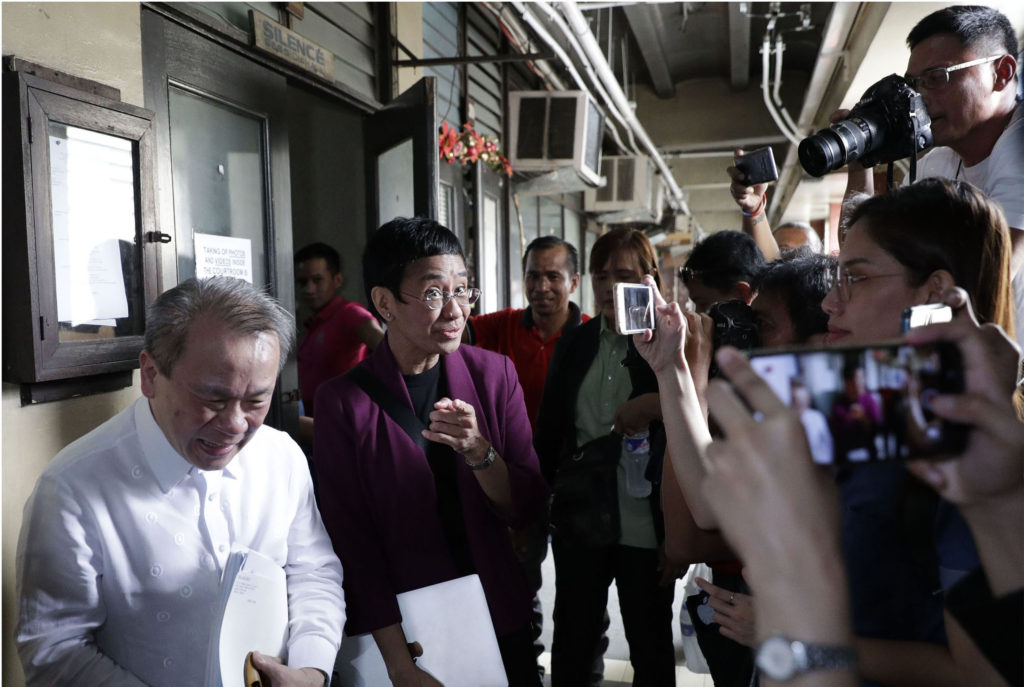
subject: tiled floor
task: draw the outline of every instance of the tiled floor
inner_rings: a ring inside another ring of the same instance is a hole
[[[609,646],[605,654],[605,678],[602,684],[606,687],[626,687],[632,683],[633,669],[629,662],[629,653],[623,630],[615,584],[610,587],[608,609],[610,624],[608,632]],[[681,636],[678,624],[678,613],[683,600],[683,588],[680,580],[677,584],[673,605],[675,618],[673,625],[677,664],[676,687],[714,687],[709,675],[693,673],[686,668],[682,649]],[[542,641],[547,650],[540,656],[540,662],[549,672],[552,629],[551,616],[554,604],[554,570],[553,557],[549,552],[542,566],[543,584],[540,594],[544,615],[544,625],[542,635]],[[544,687],[550,687],[550,675],[546,675],[544,682]]]

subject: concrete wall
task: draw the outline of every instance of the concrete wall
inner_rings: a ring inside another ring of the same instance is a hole
[[[119,89],[125,102],[143,106],[140,13],[139,3],[8,3],[2,3],[2,51],[77,76],[94,80]],[[18,687],[24,684],[24,677],[14,649],[13,634],[17,613],[15,590],[15,549],[24,505],[39,474],[58,451],[70,442],[94,428],[126,406],[138,395],[138,374],[132,388],[118,392],[22,408],[18,386],[2,384],[2,596],[3,614],[2,685]]]

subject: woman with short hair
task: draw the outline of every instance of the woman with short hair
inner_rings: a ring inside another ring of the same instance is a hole
[[[381,226],[370,238],[363,257],[364,286],[375,313],[387,326],[386,336],[376,350],[352,372],[323,384],[317,394],[314,455],[319,479],[321,511],[344,570],[349,635],[372,632],[394,686],[437,685],[436,680],[416,666],[407,647],[395,595],[474,573],[479,574],[510,685],[541,685],[529,627],[533,593],[511,547],[507,528],[530,524],[549,495],[531,443],[531,429],[516,372],[508,358],[460,343],[470,307],[480,295],[471,285],[460,243],[448,229],[430,219],[396,219]],[[410,434],[360,384],[354,375],[370,373],[398,406],[415,415],[426,429]],[[417,638],[425,653],[430,652],[429,638]]]

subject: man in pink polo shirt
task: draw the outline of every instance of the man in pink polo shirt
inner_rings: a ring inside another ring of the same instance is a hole
[[[305,416],[300,422],[300,438],[312,438],[312,419],[315,415],[315,393],[321,383],[346,372],[367,356],[383,338],[384,332],[369,311],[360,304],[348,301],[337,293],[344,281],[340,268],[340,257],[338,251],[323,243],[312,243],[297,252],[294,259],[297,297],[314,313],[305,323],[305,334],[298,349],[298,365],[300,392]]]

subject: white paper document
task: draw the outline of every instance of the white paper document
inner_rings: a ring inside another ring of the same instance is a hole
[[[54,266],[58,320],[76,326],[83,323],[115,325],[114,319],[129,316],[120,242],[132,247],[135,230],[131,143],[118,138],[68,127],[66,137],[51,135],[49,139]]]
[[[478,576],[474,574],[397,595],[407,643],[419,642],[424,653],[415,664],[447,687],[507,687],[507,680],[483,590]],[[371,634],[344,636],[336,667],[342,687],[376,687],[390,685],[384,662]]]
[[[216,614],[207,660],[207,687],[242,687],[244,683],[244,665],[247,654],[251,651],[286,659],[288,623],[287,579],[283,568],[267,557],[255,551],[239,551],[229,556],[222,579],[218,608],[223,610]]]
[[[194,232],[196,267],[196,277],[200,279],[215,276],[227,276],[241,279],[253,283],[252,253],[251,239],[216,235]]]

